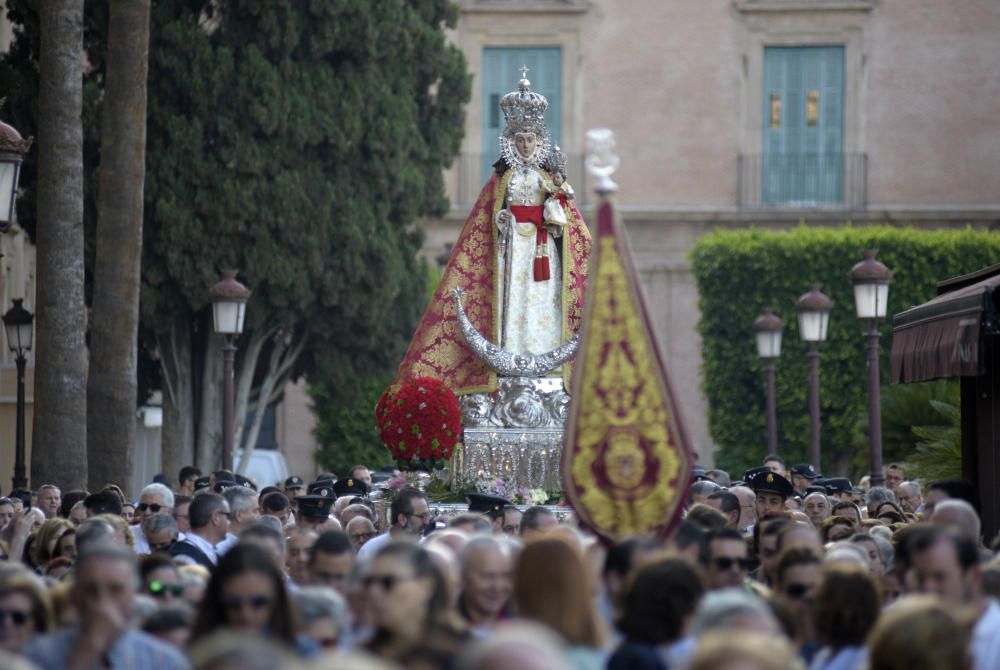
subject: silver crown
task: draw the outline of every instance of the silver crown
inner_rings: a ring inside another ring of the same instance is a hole
[[[530,90],[530,82],[526,77],[528,69],[522,66],[521,71],[522,77],[518,83],[518,89],[503,96],[500,102],[500,107],[504,114],[506,126],[504,133],[511,137],[518,132],[533,132],[542,137],[548,135],[544,122],[544,114],[548,107],[548,100],[542,95]]]

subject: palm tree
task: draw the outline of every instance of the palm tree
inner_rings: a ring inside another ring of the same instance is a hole
[[[87,430],[91,488],[96,490],[108,482],[127,482],[131,472],[131,451],[136,427],[135,412],[137,401],[137,339],[142,238],[150,0],[110,0],[105,91],[102,115],[101,155],[91,331],[90,373],[87,391]]]
[[[84,0],[49,0],[38,4],[40,35],[40,86],[38,106],[37,265],[34,429],[32,439],[31,484],[57,483],[63,487],[80,488],[87,480],[86,426],[86,396],[87,360],[85,340],[86,316],[84,299],[83,158],[82,96],[83,90],[83,30]]]

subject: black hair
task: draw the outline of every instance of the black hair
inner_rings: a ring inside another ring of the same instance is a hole
[[[353,548],[346,533],[334,530],[323,532],[317,539],[309,551],[309,565],[311,566],[315,564],[317,554],[321,552],[325,554],[336,555],[353,552]]]
[[[408,515],[412,513],[413,509],[413,501],[417,499],[422,499],[426,500],[426,494],[418,489],[413,487],[408,486],[401,489],[397,494],[390,505],[391,519],[390,526],[396,526],[400,514]]]
[[[720,500],[720,510],[726,515],[734,511],[739,511],[741,507],[740,499],[734,494],[725,490],[717,490],[708,496],[708,500]]]
[[[290,502],[287,497],[281,491],[274,491],[264,495],[260,502],[260,507],[267,512],[280,512],[290,507]]]
[[[84,500],[84,505],[90,512],[92,517],[104,513],[120,516],[122,512],[122,501],[118,494],[109,490],[104,490],[99,492],[88,495]]]
[[[178,485],[183,485],[188,479],[196,479],[202,475],[201,470],[194,466],[188,465],[182,467],[179,472],[178,479]]]

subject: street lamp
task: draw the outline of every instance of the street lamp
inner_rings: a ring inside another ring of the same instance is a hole
[[[857,315],[866,328],[865,335],[867,342],[867,359],[869,375],[869,420],[871,451],[871,486],[883,486],[884,476],[882,468],[882,456],[880,404],[880,375],[878,351],[879,331],[878,326],[880,321],[885,319],[887,311],[887,301],[892,272],[883,264],[875,259],[876,250],[866,250],[864,254],[864,259],[853,267],[850,274],[854,289]]]
[[[225,271],[223,279],[210,290],[213,307],[213,322],[215,332],[224,336],[223,354],[224,368],[223,442],[222,459],[222,468],[231,471],[233,464],[233,446],[235,428],[234,405],[234,368],[236,347],[235,340],[243,331],[246,304],[250,296],[250,291],[242,284],[235,279],[237,271]]]
[[[820,412],[819,389],[819,343],[826,341],[829,315],[834,303],[820,291],[821,284],[814,282],[810,291],[804,294],[797,300],[796,305],[801,340],[808,345],[807,356],[809,360],[810,373],[809,388],[810,442],[809,459],[816,471],[821,471],[820,460]]]
[[[30,138],[26,140],[22,138],[18,131],[8,124],[0,122],[0,231],[5,231],[9,229],[15,219],[15,198],[18,184],[20,168],[24,155],[28,150],[32,142]]]
[[[22,306],[23,299],[14,299],[12,308],[2,316],[9,350],[15,354],[17,374],[16,434],[15,453],[15,464],[13,482],[13,489],[27,488],[24,447],[24,438],[25,382],[26,352],[31,351],[33,336],[33,315]]]
[[[776,396],[775,363],[781,352],[781,343],[783,324],[781,318],[774,314],[771,308],[767,307],[761,315],[754,321],[753,328],[756,334],[758,356],[762,359],[766,385],[767,444],[769,454],[777,454]]]

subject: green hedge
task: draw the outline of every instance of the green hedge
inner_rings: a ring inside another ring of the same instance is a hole
[[[777,366],[777,400],[779,451],[788,463],[805,462],[809,443],[808,365],[793,305],[815,280],[823,283],[823,291],[835,302],[820,365],[823,472],[858,476],[863,472],[851,471],[851,462],[864,463],[859,452],[868,448],[856,440],[857,424],[867,416],[867,370],[862,330],[854,311],[853,290],[847,274],[866,248],[878,248],[878,258],[895,272],[889,295],[889,314],[895,314],[934,297],[937,281],[976,270],[1000,261],[1000,234],[970,230],[932,231],[886,227],[809,228],[804,225],[785,232],[769,232],[753,229],[734,232],[719,231],[699,239],[692,252],[692,263],[700,295],[704,388],[709,404],[709,429],[719,448],[715,462],[735,475],[760,462],[766,451],[765,391],[761,363],[757,357],[752,322],[768,304],[785,320],[782,354]],[[891,326],[883,324],[880,355],[883,389],[888,383],[888,354],[891,344]]]

